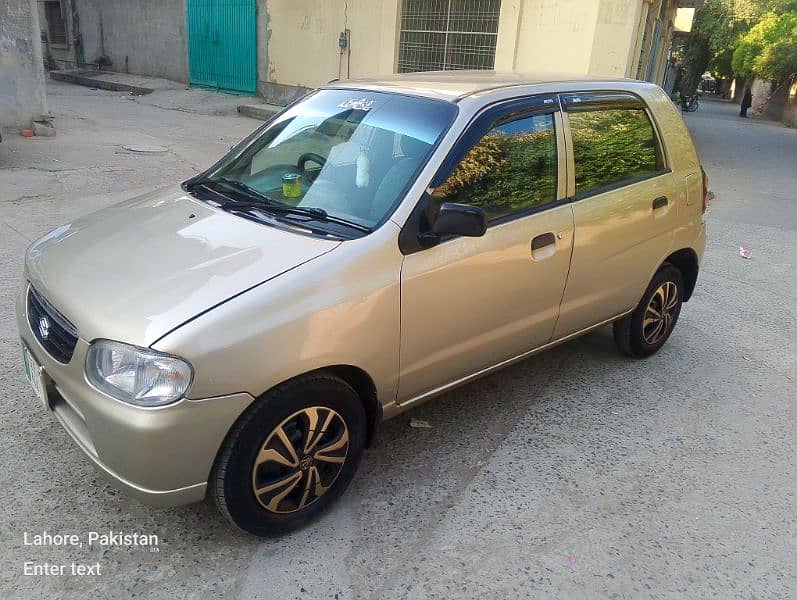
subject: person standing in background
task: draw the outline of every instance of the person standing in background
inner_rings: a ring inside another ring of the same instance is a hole
[[[747,111],[752,104],[752,95],[751,91],[749,87],[746,87],[744,95],[741,104],[740,117],[747,118]]]

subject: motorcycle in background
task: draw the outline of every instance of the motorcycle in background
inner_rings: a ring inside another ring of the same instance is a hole
[[[695,112],[699,106],[699,102],[698,95],[683,95],[681,98],[681,108],[683,112]]]

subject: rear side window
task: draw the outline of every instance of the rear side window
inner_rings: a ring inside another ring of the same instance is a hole
[[[556,143],[554,127],[554,118],[552,114],[538,114],[500,122],[495,126],[474,145],[443,184],[434,190],[429,209],[433,211],[443,202],[455,202],[482,207],[490,222],[556,200]]]
[[[576,194],[581,195],[609,186],[616,187],[624,182],[640,179],[663,171],[664,167],[654,129],[644,109],[618,108],[581,111],[568,113],[574,153]]]

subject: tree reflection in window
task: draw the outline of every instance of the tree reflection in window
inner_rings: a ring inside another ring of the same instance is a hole
[[[652,125],[643,109],[610,109],[568,113],[574,153],[576,193],[581,194],[609,185],[654,174],[663,169]]]
[[[454,171],[443,184],[434,190],[432,213],[443,202],[454,202],[478,206],[486,212],[489,221],[554,200],[556,196],[556,144],[552,114],[521,118],[496,126],[480,139],[459,163]]]

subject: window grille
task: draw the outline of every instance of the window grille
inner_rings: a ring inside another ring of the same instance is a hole
[[[411,72],[435,70],[477,69],[492,69],[494,64],[501,0],[402,0],[398,66],[398,72]]]

